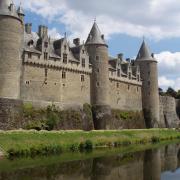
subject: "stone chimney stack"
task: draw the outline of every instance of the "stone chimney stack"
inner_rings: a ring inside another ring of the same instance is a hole
[[[27,34],[31,34],[32,32],[32,24],[31,23],[27,23],[26,25],[25,23],[25,30]]]
[[[48,27],[46,26],[41,25],[39,26],[39,30],[38,34],[40,38],[48,37]]]

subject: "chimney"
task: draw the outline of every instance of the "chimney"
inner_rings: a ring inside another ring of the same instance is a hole
[[[32,24],[31,23],[27,23],[26,25],[25,23],[25,30],[27,34],[31,34],[32,32]]]
[[[39,26],[39,30],[38,34],[40,38],[48,37],[48,27],[41,25]]]
[[[119,53],[121,54],[118,54],[118,58],[122,61],[123,61],[123,53]]]
[[[79,46],[80,44],[80,38],[77,38],[73,40],[74,45]]]

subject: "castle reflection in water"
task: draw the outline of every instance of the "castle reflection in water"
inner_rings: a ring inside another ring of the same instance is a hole
[[[34,180],[120,180],[159,180],[163,178],[167,179],[165,172],[171,171],[170,172],[175,174],[180,166],[180,145],[175,144],[166,146],[159,149],[155,149],[147,150],[142,152],[138,152],[130,154],[122,155],[121,154],[112,156],[96,158],[92,159],[76,161],[56,164],[51,165],[47,166],[35,167],[28,168],[7,172],[0,171],[0,179],[4,180],[19,180],[23,179]]]

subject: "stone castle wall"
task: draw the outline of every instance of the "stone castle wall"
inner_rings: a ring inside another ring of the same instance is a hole
[[[81,106],[86,103],[90,104],[90,75],[87,73],[83,73],[72,71],[74,70],[56,69],[47,67],[32,65],[24,65],[23,70],[23,76],[21,84],[21,98],[25,101],[30,101],[34,104],[41,107],[46,107],[48,103],[53,103],[60,107],[61,108],[65,108],[77,106]],[[62,73],[65,72],[65,77],[67,78],[62,78]],[[82,75],[84,76],[84,81],[80,80]]]
[[[126,81],[122,81],[114,79],[110,79],[110,82],[109,103],[112,109],[117,109],[129,111],[142,111],[142,104],[141,87],[141,83],[138,84],[137,82],[135,83],[134,84],[132,80]]]
[[[18,100],[14,100],[10,99],[0,98],[0,129],[6,130],[13,129],[17,129],[22,127],[22,108],[23,104],[22,101]]]
[[[178,127],[179,125],[179,119],[176,112],[176,101],[173,97],[165,96],[160,96],[160,121],[159,123],[160,127],[169,127],[167,128]]]

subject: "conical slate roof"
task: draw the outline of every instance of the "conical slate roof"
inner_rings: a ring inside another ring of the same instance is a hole
[[[0,0],[0,15],[6,15],[18,17],[15,6],[12,0]],[[10,9],[10,5],[13,5],[14,7],[11,11]]]
[[[100,31],[96,22],[94,22],[94,23],[87,39],[86,44],[102,44],[106,45],[106,43],[103,36],[102,35]]]
[[[145,41],[143,39],[143,42],[137,56],[136,60],[155,60],[152,56],[150,51]]]
[[[19,5],[17,12],[19,15],[25,15],[24,12],[23,8],[22,7],[20,3],[20,7]]]

